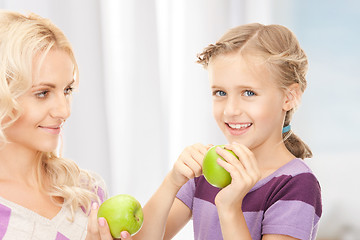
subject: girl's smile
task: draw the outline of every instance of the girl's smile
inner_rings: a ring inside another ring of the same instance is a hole
[[[225,122],[225,125],[228,127],[229,133],[235,136],[241,135],[246,133],[250,128],[252,125],[252,123],[229,123]]]

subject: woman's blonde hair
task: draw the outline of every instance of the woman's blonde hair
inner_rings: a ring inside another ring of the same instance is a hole
[[[29,90],[32,84],[32,74],[33,60],[38,56],[44,57],[52,48],[66,52],[71,59],[74,65],[74,79],[77,83],[79,74],[77,63],[70,43],[62,31],[49,20],[34,14],[25,15],[15,12],[1,10],[0,13],[0,141],[1,145],[6,144],[7,140],[3,130],[9,127],[21,116],[21,109],[17,101],[18,97],[22,95]],[[92,201],[100,202],[97,193],[98,189],[94,178],[86,171],[80,169],[73,161],[58,157],[55,152],[48,153],[43,152],[38,154],[37,158],[38,162],[38,174],[39,182],[42,183],[45,178],[49,180],[49,186],[43,186],[44,188],[53,199],[60,197],[64,199],[64,204],[70,207],[73,216],[78,207],[82,207],[88,213]]]
[[[242,53],[246,52],[250,55],[263,57],[265,63],[271,73],[275,75],[275,79],[278,80],[279,87],[283,89],[288,89],[291,85],[295,83],[299,84],[301,93],[306,89],[307,83],[305,76],[307,72],[308,64],[307,56],[301,47],[295,35],[286,27],[279,25],[264,25],[256,23],[239,26],[231,29],[227,32],[214,44],[212,44],[205,48],[202,53],[198,54],[198,62],[207,68],[211,59],[213,59],[217,56],[233,53]],[[289,151],[295,156],[302,159],[312,157],[312,153],[309,147],[297,136],[291,131],[283,134],[284,143]],[[286,112],[284,127],[289,125],[295,110],[294,108]]]

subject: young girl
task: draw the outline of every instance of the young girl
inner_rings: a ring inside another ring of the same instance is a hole
[[[320,188],[317,179],[303,160],[312,156],[311,149],[291,131],[290,123],[292,116],[306,87],[307,58],[293,33],[283,26],[275,25],[248,24],[231,29],[215,44],[209,45],[199,56],[199,62],[208,70],[213,100],[213,115],[219,127],[229,142],[225,147],[233,151],[239,159],[224,149],[217,147],[217,151],[226,161],[218,159],[218,163],[230,173],[232,178],[231,184],[222,189],[211,186],[202,175],[202,163],[204,155],[210,146],[196,144],[185,149],[157,191],[145,206],[145,224],[137,237],[146,235],[148,239],[171,239],[192,217],[195,239],[258,239],[269,240],[302,239],[315,239],[322,210]]]
[[[73,89],[78,85],[78,67],[70,43],[60,29],[48,20],[35,15],[25,16],[21,14],[2,10],[0,14],[0,239],[37,239],[41,240],[112,239],[105,219],[101,218],[97,220],[97,213],[98,205],[107,197],[104,182],[97,175],[80,169],[74,162],[61,157],[56,152],[59,138],[63,124],[70,115],[70,102]],[[128,232],[123,232],[124,239],[130,239]]]

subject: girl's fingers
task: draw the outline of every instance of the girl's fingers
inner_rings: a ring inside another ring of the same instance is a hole
[[[232,179],[234,179],[238,178],[239,173],[241,175],[242,175],[238,169],[236,168],[231,164],[219,158],[218,160],[217,158],[217,163],[226,170],[226,171],[230,173]]]
[[[243,158],[243,155],[240,151],[236,152],[231,149],[228,150],[232,150],[235,154],[236,156],[233,155],[233,154],[226,150],[219,147],[216,150],[217,153],[221,156],[230,164],[236,167],[239,171],[244,172],[246,168],[246,166],[238,159]]]
[[[176,172],[177,172],[181,175],[188,179],[194,178],[195,175],[193,170],[187,165],[183,162],[182,161],[180,162],[176,162],[174,166],[175,166]]]
[[[248,169],[250,173],[251,172],[253,177],[258,179],[259,180],[261,176],[261,174],[255,156],[252,151],[245,146],[240,144],[235,143],[234,145],[235,147],[235,152],[237,148],[238,149],[241,149],[244,154],[244,158],[242,158],[242,161],[246,169]]]
[[[193,172],[193,177],[197,177],[201,175],[202,171],[202,167],[200,163],[199,165],[199,162],[195,160],[195,157],[191,157],[191,158],[185,160],[184,163],[190,170],[191,168],[192,174]]]
[[[213,144],[201,145],[203,144],[196,144],[194,145],[199,145],[199,149],[202,155],[205,155],[210,148],[214,146]]]
[[[186,148],[181,160],[183,164],[190,168],[193,172],[193,177],[197,177],[201,175],[202,173],[202,164],[204,156],[205,155],[207,151],[207,147],[201,144],[195,144],[191,146]]]
[[[205,145],[199,143],[191,146],[186,147],[177,160],[174,165],[172,171],[172,175],[173,179],[176,186],[182,186],[186,181],[195,177],[199,177],[202,173],[202,165],[204,156],[210,147],[210,145],[205,146]]]
[[[218,154],[222,156],[228,163],[236,168],[232,171],[237,171],[240,177],[251,184],[258,181],[260,177],[260,172],[258,168],[256,160],[254,155],[248,148],[243,145],[234,143],[236,144],[226,145],[226,149],[233,151],[238,158],[238,159],[231,153],[223,149],[217,149]],[[235,178],[236,176],[234,172],[232,174]],[[228,169],[231,170],[231,167],[228,166]]]
[[[189,152],[193,159],[194,160],[201,166],[203,161],[204,156],[208,150],[208,147],[205,146],[199,143],[197,144],[193,144],[195,145],[191,146],[188,148]]]
[[[246,154],[247,158],[250,161],[246,161],[246,163],[249,167],[255,169],[253,168],[258,168],[257,162],[255,156],[251,150],[250,152],[250,149],[245,146],[240,144],[234,143],[235,149],[237,148],[237,147],[242,149],[243,153]]]
[[[226,145],[226,148],[234,152],[238,157],[240,162],[241,162],[245,169],[252,172],[257,173],[259,172],[257,162],[255,157],[253,153],[245,146],[237,143],[234,143],[230,145]]]
[[[236,182],[238,180],[245,179],[247,176],[247,174],[246,170],[239,161],[239,160],[235,159],[237,160],[231,159],[233,160],[229,161],[223,156],[224,159],[226,159],[225,161],[219,158],[218,160],[217,158],[217,163],[227,171],[230,173],[232,180],[232,182]],[[233,154],[231,158],[234,157]],[[244,182],[243,180],[242,182]]]

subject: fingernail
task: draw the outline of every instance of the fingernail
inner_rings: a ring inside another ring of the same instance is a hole
[[[125,238],[124,239],[130,236],[130,234],[128,232],[124,231],[122,232],[121,233],[121,238]]]
[[[92,209],[95,210],[98,208],[98,205],[95,201],[92,205]]]
[[[98,219],[98,222],[101,227],[105,226],[106,222],[106,220],[105,219],[101,217],[101,218]]]

